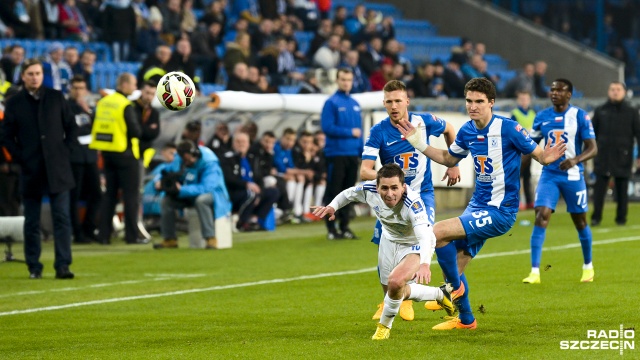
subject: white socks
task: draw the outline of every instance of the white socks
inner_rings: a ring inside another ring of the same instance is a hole
[[[320,184],[315,186],[314,203],[315,206],[322,206],[323,204],[323,199],[326,188],[326,185],[322,184],[320,186]]]
[[[293,206],[293,211],[295,216],[301,216],[303,213],[302,203],[304,194],[304,182],[299,182],[301,183],[296,183],[295,193],[293,199],[291,199],[293,202],[294,208]]]
[[[540,271],[538,267],[532,267],[531,272],[532,273],[538,274],[539,276],[540,272]]]
[[[588,270],[593,269],[593,265],[591,261],[590,263],[586,264],[583,265],[583,270]]]
[[[312,210],[311,209],[310,210],[313,193],[313,184],[309,184],[305,187],[304,192],[304,197],[302,203],[302,212],[304,213],[308,213]]]
[[[289,200],[292,204],[295,197],[295,194],[296,190],[297,182],[292,180],[288,180],[286,184],[286,189]]]
[[[387,293],[384,299],[384,305],[382,314],[380,319],[380,323],[387,327],[391,329],[394,318],[398,314],[400,306],[403,300],[395,300],[390,298]]]
[[[407,300],[421,301],[436,300],[443,300],[443,294],[440,288],[414,283],[408,284],[410,290],[410,294]]]

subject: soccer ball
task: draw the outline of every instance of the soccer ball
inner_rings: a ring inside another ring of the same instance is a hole
[[[156,96],[160,103],[166,108],[173,111],[179,111],[184,109],[192,103],[195,92],[195,86],[191,78],[182,72],[169,72],[162,77],[159,82],[156,89]]]

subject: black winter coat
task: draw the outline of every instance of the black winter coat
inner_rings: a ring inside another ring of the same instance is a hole
[[[640,144],[640,116],[638,110],[627,102],[615,103],[609,101],[595,109],[592,121],[597,143],[598,153],[594,160],[594,172],[598,175],[630,178],[633,162],[633,155],[634,137]]]
[[[43,187],[47,186],[50,192],[56,194],[72,189],[75,185],[73,174],[71,170],[70,153],[71,147],[77,143],[77,127],[74,116],[61,91],[41,87],[39,91],[39,98],[37,102],[24,88],[7,101],[3,124],[4,130],[3,143],[11,153],[15,162],[22,166],[23,193],[25,197],[37,196],[42,193]]]

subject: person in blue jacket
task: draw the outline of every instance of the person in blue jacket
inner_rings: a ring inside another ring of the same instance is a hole
[[[155,178],[155,188],[164,190],[166,194],[161,205],[161,231],[164,241],[153,246],[157,249],[178,247],[175,225],[176,221],[176,210],[186,207],[194,207],[197,211],[201,226],[202,234],[207,243],[206,248],[217,249],[217,241],[215,234],[214,219],[229,215],[231,211],[231,202],[225,184],[218,157],[211,150],[204,146],[199,146],[187,139],[177,146],[177,155],[171,165],[167,166],[164,173]],[[168,176],[169,172],[179,173],[175,186],[167,189],[166,178],[163,185],[162,177]]]
[[[363,150],[362,127],[361,109],[357,101],[349,95],[353,85],[353,74],[350,69],[342,68],[337,71],[337,79],[338,91],[325,102],[321,115],[321,127],[326,136],[325,154],[327,167],[327,186],[324,197],[324,204],[327,204],[342,191],[354,185],[357,180],[359,165],[359,160]],[[339,223],[339,231],[333,221],[325,220],[328,232],[327,239],[331,240],[338,239],[357,239],[356,235],[349,228],[351,205],[348,205],[336,212],[336,218]]]

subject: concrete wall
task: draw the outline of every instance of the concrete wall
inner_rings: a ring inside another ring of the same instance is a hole
[[[497,53],[509,60],[511,69],[520,69],[525,61],[545,60],[549,65],[547,75],[547,82],[560,77],[567,78],[573,82],[575,87],[583,92],[585,96],[603,96],[610,82],[616,80],[623,81],[623,64],[581,45],[542,28],[534,26],[529,22],[506,12],[497,10],[488,2],[482,2],[474,0],[373,0],[373,2],[393,4],[402,11],[404,19],[425,19],[437,26],[439,35],[467,37],[475,42],[485,42],[488,53]]]

